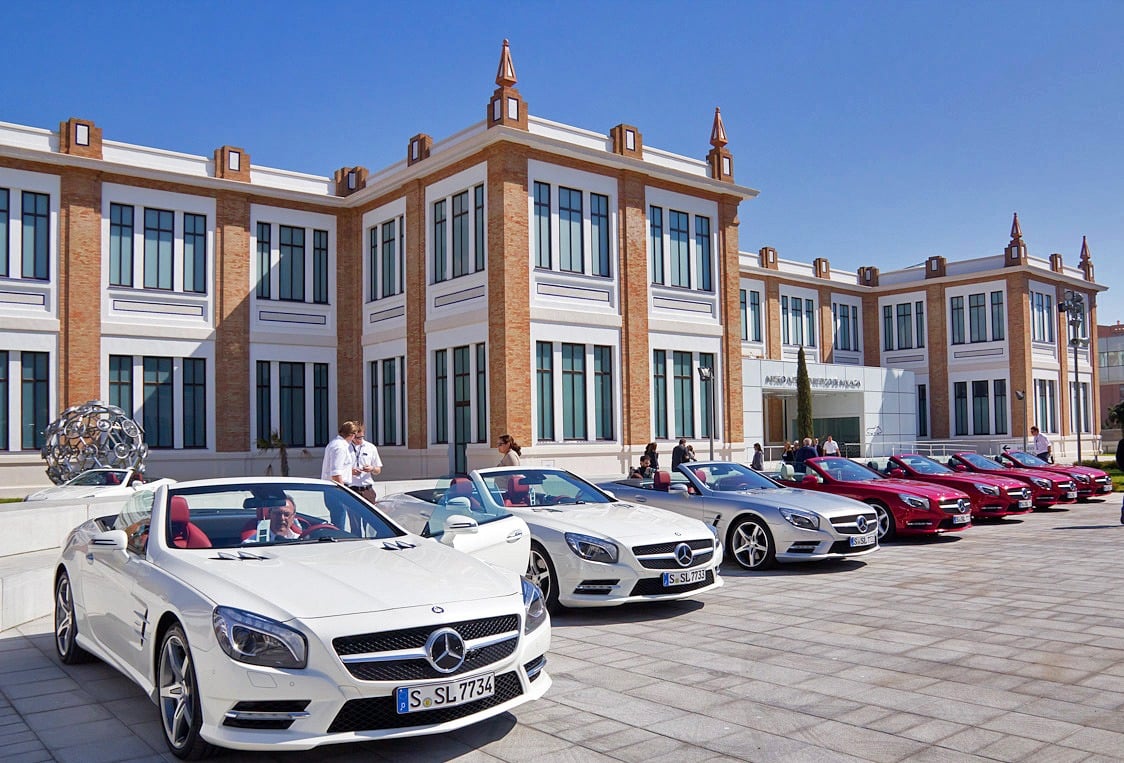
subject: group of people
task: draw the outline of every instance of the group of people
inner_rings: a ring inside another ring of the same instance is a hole
[[[629,479],[648,479],[659,469],[659,456],[657,450],[657,443],[650,441],[639,460],[639,465],[631,468],[629,474]],[[670,469],[676,470],[680,463],[698,461],[693,445],[687,443],[686,438],[679,438],[677,445],[672,448]]]
[[[838,442],[834,440],[832,435],[828,434],[821,443],[820,438],[806,437],[801,441],[786,442],[781,458],[782,462],[795,465],[803,464],[806,459],[821,456],[839,456],[841,452]]]

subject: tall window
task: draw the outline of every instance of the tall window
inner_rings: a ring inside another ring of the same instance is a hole
[[[487,442],[488,434],[487,405],[487,378],[486,347],[485,343],[477,343],[476,348],[476,398],[477,402],[476,411],[477,416],[476,427],[477,434],[476,442]]]
[[[433,206],[433,279],[435,283],[444,281],[447,277],[446,263],[447,257],[446,230],[447,223],[446,216],[446,200],[437,200]]]
[[[696,216],[695,220],[696,240],[696,254],[698,265],[698,288],[704,291],[713,291],[712,274],[711,241],[710,228],[710,218],[702,216]]]
[[[183,448],[205,448],[207,444],[207,412],[205,359],[197,358],[183,358],[183,382],[182,386],[183,398]]]
[[[693,437],[695,433],[694,424],[694,385],[692,353],[676,351],[673,354],[675,437]]]
[[[1035,399],[1035,410],[1037,414],[1037,424],[1042,432],[1057,433],[1056,408],[1056,384],[1055,380],[1034,379]]]
[[[816,347],[816,330],[815,307],[814,301],[810,298],[804,300],[805,310],[805,327],[806,345],[812,347]]]
[[[8,189],[0,188],[0,276],[7,277],[9,273],[9,251],[10,193]],[[6,413],[7,409],[6,405],[0,405],[0,410]]]
[[[909,349],[913,348],[912,331],[911,303],[902,303],[897,305],[897,349]]]
[[[475,271],[481,271],[485,268],[486,254],[486,226],[484,192],[484,185],[479,185],[474,188],[474,225],[475,247]]]
[[[470,347],[466,345],[453,348],[453,399],[454,421],[454,443],[459,446],[468,443],[471,439],[472,410]]]
[[[991,340],[996,341],[1003,340],[1005,335],[1005,327],[1004,296],[1002,291],[993,291],[990,293],[991,313]]]
[[[649,210],[649,240],[652,272],[651,277],[653,283],[663,284],[665,279],[664,270],[663,225],[663,209],[652,205]]]
[[[563,439],[570,440],[583,440],[588,438],[586,420],[585,346],[581,344],[562,343],[561,348]]]
[[[383,223],[381,227],[382,242],[381,263],[382,296],[386,297],[395,294],[400,289],[396,271],[399,255],[396,251],[396,220],[392,219]]]
[[[305,427],[306,423],[305,376],[305,363],[281,362],[278,365],[280,434],[287,446],[304,446],[306,442]]]
[[[314,424],[313,428],[314,438],[313,447],[322,447],[327,445],[330,439],[330,426],[329,389],[328,375],[329,367],[327,363],[313,363],[313,410]]]
[[[552,267],[551,210],[551,188],[549,184],[541,182],[535,182],[534,187],[535,243],[536,267],[548,269]]]
[[[271,365],[269,361],[256,361],[256,400],[257,440],[262,441],[270,441],[272,432],[271,403]]]
[[[1086,433],[1090,431],[1089,388],[1088,383],[1075,384],[1071,382],[1069,386],[1071,401],[1070,409],[1071,413],[1070,420],[1071,431],[1081,433]]]
[[[0,450],[8,450],[10,446],[9,437],[10,416],[9,411],[10,390],[9,373],[9,351],[0,351]]]
[[[1007,419],[1007,407],[1008,403],[1007,398],[1006,383],[1006,379],[998,379],[993,381],[995,434],[1007,434],[1008,430]]]
[[[654,436],[658,439],[666,439],[668,435],[667,424],[667,363],[665,350],[653,350],[653,370]]]
[[[792,333],[790,323],[790,314],[789,297],[782,295],[780,299],[781,303],[781,322],[782,344],[791,344]]]
[[[448,370],[447,349],[436,350],[434,357],[434,443],[448,443]]]
[[[584,256],[582,226],[583,215],[581,191],[559,186],[559,245],[560,269],[569,272],[584,272]]]
[[[272,225],[267,222],[257,222],[257,246],[258,280],[256,292],[256,296],[261,299],[271,299],[271,274],[272,266],[271,243],[271,235]]]
[[[174,230],[174,213],[170,211],[145,208],[144,264],[144,287],[148,288],[169,290],[173,288],[173,252]]]
[[[916,348],[923,348],[925,345],[925,340],[927,329],[924,318],[924,301],[916,301],[915,306],[916,342]]]
[[[185,292],[205,293],[207,280],[206,253],[206,216],[197,214],[185,213],[184,218],[183,288]]]
[[[452,274],[454,278],[469,273],[469,212],[470,214],[468,192],[467,190],[452,196]]]
[[[23,351],[21,355],[21,378],[22,410],[21,449],[41,449],[45,442],[45,431],[49,423],[49,378],[48,353]],[[7,400],[1,401],[6,407]]]
[[[748,315],[747,294],[745,289],[739,289],[739,303],[741,326],[741,338],[743,342],[749,339]]]
[[[109,253],[110,285],[131,287],[133,283],[133,261],[134,209],[131,205],[110,204],[110,249]]]
[[[669,224],[671,285],[690,288],[691,284],[689,234],[689,214],[670,209],[669,214]]]
[[[553,343],[540,341],[536,345],[536,386],[538,410],[537,415],[538,440],[553,440],[555,436],[555,425],[553,387]]]
[[[313,273],[312,294],[312,302],[319,304],[329,304],[329,273],[328,250],[328,232],[324,230],[313,230],[313,246],[312,269]]]
[[[987,341],[987,332],[985,302],[985,294],[979,293],[969,295],[969,323],[970,341],[974,343],[979,342]]]
[[[715,357],[713,353],[699,353],[699,368],[711,368],[711,379],[706,382],[700,381],[700,417],[701,429],[700,436],[709,438],[712,434],[711,429],[712,410],[710,406],[713,387],[708,388],[708,385],[714,385],[717,381],[717,369],[715,365]]]
[[[145,439],[150,448],[172,448],[174,444],[173,429],[173,362],[171,357],[144,357],[143,362],[143,424],[145,432]]]
[[[961,296],[955,296],[950,299],[951,307],[951,344],[963,344],[965,340],[964,325],[964,298]]]
[[[397,358],[382,359],[381,390],[381,421],[382,425],[381,438],[381,443],[386,445],[399,443],[397,410],[398,400]],[[375,436],[379,436],[378,433],[371,433]]]
[[[1031,334],[1033,341],[1054,343],[1055,339],[1055,323],[1057,319],[1055,312],[1053,295],[1040,292],[1031,292],[1032,317],[1031,324],[1032,330]]]
[[[305,229],[296,227],[281,225],[279,229],[279,296],[280,300],[305,301]]]
[[[25,191],[22,195],[22,277],[30,279],[49,279],[49,196],[45,194]]]
[[[122,356],[110,355],[109,360],[109,404],[118,407],[131,417],[134,413],[133,394],[133,356]]]
[[[883,305],[883,347],[884,351],[891,351],[895,349],[894,330],[894,308],[890,305]]]
[[[609,226],[608,197],[602,194],[590,193],[591,219],[591,263],[594,275],[607,277],[611,275],[610,258],[610,237]]]
[[[927,389],[925,384],[917,385],[917,405],[918,437],[928,437],[928,424],[929,412],[927,398]]]
[[[967,408],[967,382],[956,382],[954,385],[954,433],[958,436],[963,436],[968,434]]]
[[[613,376],[612,347],[608,346],[594,346],[593,350],[594,370],[594,397],[595,437],[599,440],[610,440],[614,439]]]
[[[972,381],[972,435],[983,435],[990,434],[990,414],[989,385],[987,381]]]

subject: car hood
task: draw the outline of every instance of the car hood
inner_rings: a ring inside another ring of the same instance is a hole
[[[1021,489],[1026,484],[1010,477],[983,472],[973,472],[967,471],[932,475],[919,474],[909,479],[920,481],[945,482],[952,486],[975,483],[988,485],[1004,489]]]
[[[292,618],[307,619],[392,610],[426,604],[445,604],[508,596],[521,591],[517,575],[479,561],[429,539],[406,536],[397,539],[273,546],[251,549],[170,551],[164,568],[216,604],[242,608],[283,621]]]
[[[76,500],[88,498],[102,497],[125,491],[132,492],[126,487],[113,485],[115,486],[58,486],[39,490],[27,496],[26,500],[57,500],[61,499]]]
[[[852,483],[880,491],[904,492],[937,500],[962,496],[962,492],[954,488],[911,480],[892,478],[864,481]]]
[[[603,504],[559,504],[533,508],[508,506],[508,510],[524,519],[535,533],[537,527],[548,527],[561,532],[571,531],[634,544],[666,540],[670,537],[713,537],[704,522],[663,509],[649,506],[641,506],[625,501]]]
[[[796,488],[785,487],[780,489],[763,489],[751,490],[734,493],[713,493],[714,497],[728,499],[739,499],[746,504],[747,508],[773,506],[771,507],[798,509],[813,512],[827,518],[846,516],[853,516],[856,512],[871,513],[871,508],[866,504],[845,496]]]
[[[1039,467],[1039,470],[1052,472],[1056,474],[1070,475],[1075,474],[1081,474],[1089,476],[1091,478],[1099,478],[1108,476],[1106,472],[1097,468],[1073,465],[1075,466],[1057,465],[1055,464],[1048,467]]]
[[[1039,468],[1007,468],[1013,475],[1017,474],[1023,477],[1030,478],[1049,479],[1052,484],[1056,484],[1071,481],[1071,478],[1066,474],[1059,472],[1053,472],[1047,469]],[[987,474],[986,471],[981,473]]]

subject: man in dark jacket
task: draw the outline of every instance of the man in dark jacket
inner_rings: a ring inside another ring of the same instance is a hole
[[[794,458],[794,468],[798,471],[807,471],[803,463],[809,458],[814,458],[818,456],[818,452],[814,446],[810,437],[805,437],[802,442],[802,446],[796,451]]]

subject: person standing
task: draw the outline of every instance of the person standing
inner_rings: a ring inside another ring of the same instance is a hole
[[[687,451],[685,438],[680,438],[677,445],[673,448],[671,456],[671,470],[675,471],[679,465],[686,460]]]
[[[781,456],[781,460],[783,463],[792,464],[794,463],[795,451],[792,443],[786,442],[784,450]]]
[[[653,471],[659,471],[659,466],[657,450],[657,443],[651,441],[646,447],[644,454],[648,456],[650,465]]]
[[[521,464],[521,448],[510,434],[502,434],[499,439],[497,448],[502,457],[497,466],[517,466]]]
[[[351,445],[360,426],[356,422],[348,420],[341,424],[336,437],[326,446],[322,466],[321,479],[337,482],[345,487],[350,487],[352,479],[356,476],[355,460],[351,450]]]
[[[355,460],[355,474],[352,479],[351,486],[354,491],[369,502],[374,503],[378,497],[374,488],[374,476],[380,474],[383,465],[376,447],[373,443],[365,440],[365,430],[362,426],[356,433],[351,444],[352,453]]]
[[[827,456],[839,456],[839,446],[837,442],[833,440],[833,435],[827,434],[822,444],[822,455]]]
[[[1032,444],[1033,450],[1036,456],[1044,461],[1052,463],[1052,446],[1050,440],[1043,434],[1042,434],[1037,426],[1032,426],[1030,430],[1032,437]]]
[[[794,466],[799,471],[805,471],[804,463],[809,458],[815,458],[818,454],[812,443],[812,437],[804,437],[802,446],[796,452],[794,456]]]
[[[763,471],[764,464],[763,463],[763,450],[760,443],[754,443],[754,450],[751,462],[751,468],[756,471]]]

